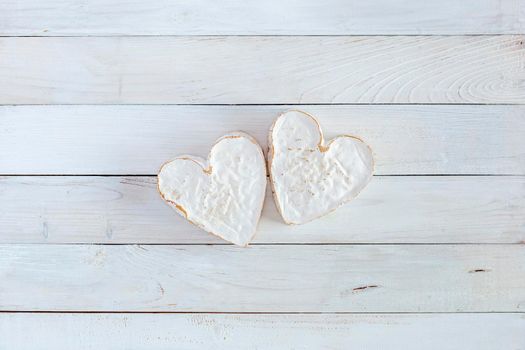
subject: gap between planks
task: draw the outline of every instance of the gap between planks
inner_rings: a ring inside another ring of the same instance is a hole
[[[519,32],[510,32],[508,33],[498,33],[492,34],[488,33],[470,34],[441,34],[437,33],[433,34],[386,34],[382,33],[372,34],[263,34],[207,34],[179,35],[167,34],[163,35],[149,34],[139,34],[93,35],[88,34],[82,35],[12,35],[0,34],[0,38],[121,38],[171,38],[220,38],[224,37],[255,38],[270,38],[277,37],[281,38],[294,37],[311,37],[315,38],[322,37],[401,37],[456,37],[460,36],[465,37],[490,37],[516,35],[522,35],[525,33]]]
[[[0,174],[0,176],[7,177],[156,177],[158,174],[51,174]],[[452,174],[382,174],[372,175],[375,177],[444,177],[485,177],[490,176],[513,177],[524,177],[525,175],[515,174],[469,174],[454,173]],[[269,177],[267,174],[267,178]]]
[[[0,314],[77,314],[191,314],[230,315],[431,315],[435,314],[439,315],[474,314],[525,314],[525,311],[476,311],[438,312],[440,311],[432,312],[236,312],[196,311],[88,311],[52,311],[54,310],[44,311],[40,310],[34,311],[6,310],[0,310]]]
[[[323,242],[300,242],[286,243],[288,242],[278,243],[252,242],[246,247],[240,247],[240,249],[248,249],[253,246],[505,246],[524,245],[525,241],[518,242],[501,243],[485,242],[453,242],[431,243],[417,243],[413,242],[403,243],[375,242]],[[21,245],[35,246],[39,245],[47,247],[54,246],[135,246],[140,249],[144,246],[169,246],[173,247],[180,246],[227,246],[236,247],[234,244],[225,242],[221,243],[212,242],[208,243],[203,243],[199,242],[193,243],[151,243],[129,242],[124,243],[98,242],[54,242],[50,243],[32,242],[23,243],[17,242],[8,243],[1,241],[0,246]]]
[[[124,107],[135,106],[155,106],[202,107],[273,107],[271,106],[280,107],[282,106],[291,108],[299,106],[305,107],[312,106],[329,106],[333,107],[344,106],[355,106],[359,107],[374,106],[455,106],[517,106],[525,104],[525,100],[523,104],[517,103],[470,103],[467,105],[463,103],[416,103],[384,103],[380,102],[366,103],[345,103],[341,102],[333,103],[197,103],[193,104],[187,103],[125,103],[114,103],[110,104],[100,103],[50,103],[46,104],[38,103],[33,104],[21,103],[0,103],[0,107],[4,106],[11,107],[37,107],[54,106],[58,107],[63,106],[71,107],[96,106],[103,106],[107,107],[116,106]]]

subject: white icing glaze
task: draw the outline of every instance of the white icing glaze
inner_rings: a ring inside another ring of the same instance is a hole
[[[246,246],[253,238],[262,210],[267,180],[264,155],[258,143],[249,135],[241,132],[237,132],[220,137],[212,148],[207,161],[199,157],[187,156],[181,156],[163,165],[158,175],[158,186],[161,196],[179,213],[191,222],[209,232],[237,245]]]
[[[320,125],[314,117],[304,112],[292,110],[282,114],[275,121],[270,131],[269,138],[269,168],[276,204],[285,222],[291,224],[302,224],[324,215],[340,206],[355,197],[370,181],[373,171],[373,158],[371,150],[364,142],[357,138],[349,135],[338,136],[325,145]]]

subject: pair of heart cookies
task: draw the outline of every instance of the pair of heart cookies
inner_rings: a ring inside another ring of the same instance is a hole
[[[373,159],[371,150],[361,139],[346,135],[337,137],[325,144],[319,123],[314,117],[304,112],[293,110],[281,114],[270,128],[269,139],[268,167],[276,205],[284,221],[289,224],[302,224],[324,215],[355,197],[370,181],[373,171]],[[189,221],[207,231],[237,245],[246,246],[253,239],[262,210],[265,196],[267,179],[266,162],[262,149],[254,138],[244,132],[235,132],[219,138],[211,149],[207,160],[193,156],[181,156],[164,164],[158,175],[158,189],[163,199]]]

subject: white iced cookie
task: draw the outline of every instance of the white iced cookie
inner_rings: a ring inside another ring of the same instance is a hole
[[[237,245],[246,246],[253,238],[262,210],[267,179],[264,155],[257,141],[249,135],[241,132],[236,132],[222,137],[216,141],[209,154],[208,161],[198,157],[188,156],[181,156],[163,165],[158,173],[158,188],[161,195],[175,210],[189,221],[207,231]]]
[[[371,179],[373,171],[373,158],[371,150],[365,143],[356,137],[345,135],[337,137],[325,144],[319,123],[314,117],[304,112],[293,110],[281,114],[274,123],[269,133],[269,147],[268,164],[276,205],[285,222],[289,224],[302,224],[324,215],[337,208],[357,195],[368,183]]]

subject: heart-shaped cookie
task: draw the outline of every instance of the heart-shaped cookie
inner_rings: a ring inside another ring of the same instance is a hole
[[[302,224],[324,215],[337,208],[357,195],[370,181],[373,173],[373,158],[371,149],[361,140],[353,136],[345,135],[336,137],[325,145],[319,122],[312,116],[301,111],[293,110],[281,114],[274,123],[269,134],[269,145],[268,166],[276,205],[285,222],[289,224]]]
[[[265,159],[260,146],[254,138],[247,134],[240,132],[236,132],[222,137],[216,141],[209,154],[208,161],[198,157],[182,156],[164,164],[161,168],[158,175],[158,188],[162,198],[170,204],[175,210],[189,221],[207,231],[237,245],[246,246],[253,238],[262,210],[267,179],[266,174]]]

